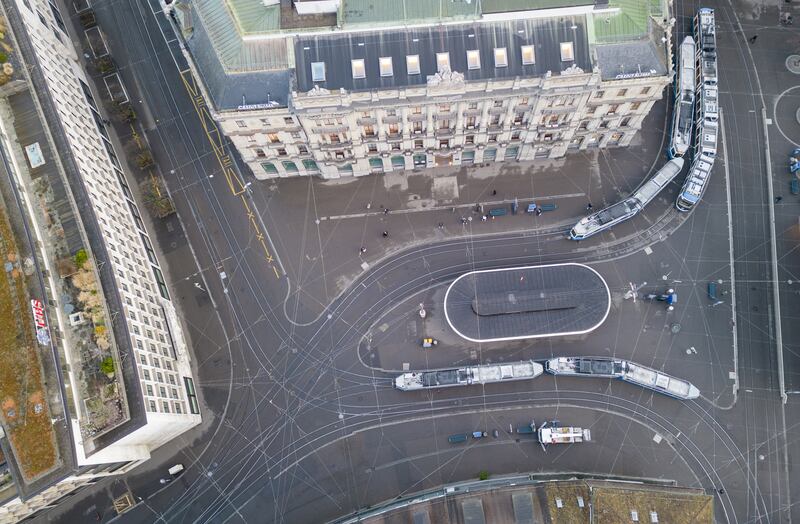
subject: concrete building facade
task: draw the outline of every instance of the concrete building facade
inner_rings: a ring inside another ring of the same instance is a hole
[[[671,29],[666,2],[654,0],[633,5],[586,1],[542,4],[502,0],[472,3],[432,1],[425,9],[409,0],[400,0],[403,11],[386,7],[386,14],[365,14],[364,0],[334,2],[336,8],[318,3],[322,13],[309,14],[308,1],[284,1],[258,6],[235,0],[214,3],[201,1],[179,3],[172,16],[186,39],[189,58],[220,126],[258,179],[310,175],[333,178],[452,165],[557,158],[576,150],[628,146],[671,78],[669,47]],[[246,21],[257,15],[262,17],[259,25]],[[277,20],[266,21],[273,10]]]
[[[52,330],[62,334],[54,337],[63,372],[65,411],[68,415],[72,449],[61,452],[74,456],[55,481],[46,486],[26,486],[24,479],[17,479],[19,496],[0,505],[0,522],[13,522],[52,504],[79,487],[107,475],[126,472],[148,460],[152,451],[202,422],[188,345],[158,257],[123,164],[117,155],[90,80],[83,69],[58,6],[50,0],[4,0],[0,12],[6,16],[13,37],[19,77],[10,94],[25,93],[38,115],[37,124],[49,140],[35,147],[42,152],[41,165],[31,159],[29,145],[15,135],[12,102],[5,98],[0,106],[3,116],[0,145],[18,192],[26,202],[37,202],[31,173],[37,168],[50,170],[66,190],[64,201],[74,228],[69,257],[78,246],[87,251],[103,299],[114,366],[115,391],[120,393],[120,417],[105,428],[92,424],[83,363],[89,356],[85,345],[63,334],[71,328],[62,312],[67,304],[52,273],[48,271]],[[42,260],[51,268],[56,257],[51,246],[39,239]],[[37,233],[48,226],[31,217]]]

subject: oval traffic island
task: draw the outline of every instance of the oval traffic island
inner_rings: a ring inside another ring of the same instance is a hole
[[[447,289],[444,301],[445,316],[450,327],[461,337],[474,342],[490,342],[585,334],[599,327],[605,321],[610,309],[610,292],[605,280],[593,269],[585,265],[573,263],[532,266],[475,271],[459,276]]]

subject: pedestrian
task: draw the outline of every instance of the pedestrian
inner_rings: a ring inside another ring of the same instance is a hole
[[[360,254],[365,254],[366,252],[366,247],[363,247],[363,245],[360,249]]]
[[[438,225],[439,230],[440,229],[443,229],[444,225],[441,221]]]
[[[591,202],[589,202],[588,204],[587,202],[586,209],[587,211],[591,211],[593,208],[593,206]]]
[[[540,216],[542,213],[542,211],[538,206],[535,210],[536,216]]]
[[[497,191],[495,190],[493,190],[492,193],[493,196],[496,196],[497,195]]]
[[[725,489],[723,488],[719,488],[718,491],[719,494],[721,495],[725,494]]]
[[[388,231],[384,230],[382,234],[382,236],[385,238],[389,236]]]
[[[486,215],[482,215],[482,216],[481,220],[485,222],[488,219]]]
[[[749,42],[750,44],[754,44],[756,41],[758,37],[757,33],[756,35],[753,35],[750,39],[749,37]]]
[[[366,209],[369,210],[371,209],[371,202],[368,202],[366,205]]]
[[[384,208],[384,215],[388,215],[389,213],[389,208]]]
[[[780,195],[775,197],[774,201],[776,204],[780,202],[781,202],[782,198]]]

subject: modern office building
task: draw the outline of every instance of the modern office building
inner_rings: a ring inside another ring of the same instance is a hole
[[[16,74],[0,88],[0,143],[4,165],[36,240],[33,255],[41,264],[46,296],[42,297],[52,339],[52,354],[42,348],[42,358],[55,360],[59,372],[46,378],[57,384],[50,400],[52,413],[63,413],[52,425],[65,428],[66,438],[58,439],[60,462],[35,478],[25,474],[24,465],[14,462],[21,453],[19,440],[0,438],[17,495],[0,500],[0,522],[13,521],[53,504],[82,485],[106,475],[125,472],[148,460],[153,450],[200,423],[201,419],[185,336],[135,195],[136,189],[119,158],[98,107],[99,98],[83,69],[58,6],[50,0],[2,0],[0,12],[5,28],[3,46]]]
[[[183,36],[194,75],[202,86],[210,111],[258,179],[304,175],[332,178],[443,166],[562,157],[571,151],[628,145],[671,79],[670,27],[668,0],[558,0],[544,2],[533,0],[175,0],[172,17]]]

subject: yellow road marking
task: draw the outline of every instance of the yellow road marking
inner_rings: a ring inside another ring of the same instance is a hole
[[[233,160],[225,151],[224,139],[216,123],[209,112],[204,98],[200,92],[189,69],[179,72],[185,88],[193,101],[194,107],[210,145],[225,177],[230,190],[233,196],[239,196],[246,213],[265,254],[265,259],[271,266],[277,278],[281,276],[273,263],[274,259],[269,250],[265,241],[265,236],[261,231],[260,227],[244,195],[246,188],[244,182],[236,174],[233,168]]]

